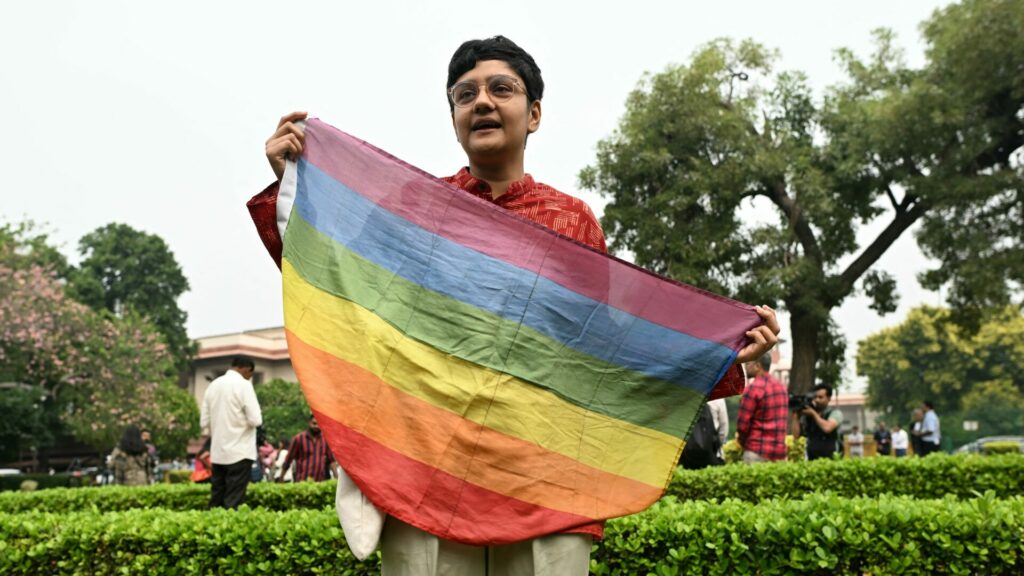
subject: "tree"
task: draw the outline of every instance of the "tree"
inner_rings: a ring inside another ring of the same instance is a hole
[[[289,438],[307,428],[311,411],[298,384],[280,379],[274,379],[266,383],[259,385],[255,389],[263,417],[264,426],[269,440],[273,442],[283,437]]]
[[[986,313],[977,332],[966,330],[957,324],[952,310],[925,306],[914,309],[900,325],[880,331],[860,341],[857,357],[857,371],[868,379],[868,404],[874,408],[904,415],[927,399],[931,399],[940,413],[951,417],[943,419],[943,431],[960,437],[958,426],[946,426],[950,422],[973,420],[978,422],[980,435],[1013,434],[1024,428],[1024,375],[1019,368],[1024,365],[1024,313],[1012,306]]]
[[[112,223],[97,229],[81,238],[78,249],[84,259],[70,277],[69,292],[74,298],[96,310],[106,310],[118,317],[131,311],[146,317],[162,335],[179,370],[187,365],[195,351],[195,345],[188,337],[185,329],[186,313],[178,307],[177,300],[190,286],[169,248],[159,236],[136,230],[125,224]]]
[[[1008,303],[1024,278],[1022,176],[1019,158],[1024,136],[1024,5],[1018,0],[969,0],[935,13],[923,28],[929,61],[920,69],[908,68],[888,31],[876,32],[877,51],[864,62],[845,49],[837,54],[849,78],[817,102],[802,73],[774,71],[775,53],[753,42],[715,41],[699,50],[690,62],[644,78],[628,99],[625,114],[615,134],[599,143],[596,163],[580,172],[581,186],[610,197],[602,222],[614,250],[631,250],[638,264],[674,278],[748,301],[782,305],[789,313],[794,356],[790,383],[795,391],[808,391],[817,377],[837,381],[845,344],[830,312],[859,289],[873,299],[872,308],[884,314],[896,309],[895,281],[889,274],[871,267],[908,228],[920,221],[919,244],[943,265],[922,278],[928,287],[949,285],[951,302],[961,311]],[[878,220],[886,224],[874,239],[858,246],[858,228]]]
[[[39,225],[31,221],[24,221],[19,223],[6,223],[0,226],[0,263],[11,269],[24,269],[34,265],[46,270],[51,270],[60,278],[66,278],[70,268],[66,259],[57,248],[51,245],[47,234],[41,230]]]
[[[170,374],[174,363],[158,331],[134,313],[118,319],[106,312],[96,312],[66,296],[61,282],[53,271],[34,264],[21,269],[13,269],[0,262],[0,382],[13,383],[15,387],[40,389],[46,396],[45,405],[52,406],[59,419],[76,437],[99,450],[110,450],[126,425],[133,424],[149,427],[157,438],[165,437],[182,441],[196,434],[198,417],[194,402],[185,391],[176,389]],[[17,402],[18,418],[35,418],[35,405]]]

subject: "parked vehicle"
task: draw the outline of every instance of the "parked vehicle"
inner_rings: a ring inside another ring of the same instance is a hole
[[[959,448],[954,453],[984,453],[984,445],[994,442],[1015,442],[1019,444],[1021,452],[1024,453],[1024,436],[991,436],[978,439]]]

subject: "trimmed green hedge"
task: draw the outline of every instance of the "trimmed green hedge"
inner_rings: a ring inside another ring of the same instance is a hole
[[[63,487],[72,487],[92,485],[93,478],[89,476],[74,476],[68,473],[46,474],[24,474],[0,476],[0,492],[9,491],[19,491],[22,483],[26,480],[31,480],[37,483],[36,489],[43,489]]]
[[[365,563],[358,562],[347,548],[336,515],[332,512],[317,510],[297,510],[278,512],[243,509],[236,511],[221,510],[180,512],[163,510],[135,510],[97,514],[87,512],[0,514],[0,574],[258,574],[373,574],[380,572],[376,557]]]
[[[992,441],[982,445],[982,453],[987,455],[1006,454],[1017,454],[1022,452],[1021,445],[1020,443],[1013,441]]]
[[[69,489],[56,489],[25,493],[19,492],[0,493],[0,512],[14,513],[32,511],[81,511],[108,512],[152,508],[180,511],[203,510],[208,507],[211,489],[209,484],[190,484],[158,484],[142,487],[111,486]],[[334,481],[326,482],[307,482],[288,484],[258,483],[249,485],[246,496],[246,504],[251,507],[277,511],[300,509],[321,509],[334,506],[336,486]]]
[[[752,502],[773,498],[799,498],[806,494],[828,491],[846,497],[890,494],[926,498],[939,498],[949,495],[966,498],[991,490],[999,497],[1024,495],[1024,455],[997,456],[961,455],[955,456],[935,455],[924,458],[878,458],[725,466],[695,471],[678,470],[669,487],[669,494],[684,500],[698,500],[732,498]],[[97,510],[114,511],[141,508],[162,508],[179,511],[205,509],[209,498],[209,485],[173,484],[144,487],[102,487],[45,490],[31,493],[0,493],[0,512]],[[334,506],[335,486],[334,482],[312,483],[292,484],[257,483],[249,486],[246,503],[251,507],[273,510],[318,509]]]
[[[1024,498],[997,499],[992,493],[972,500],[916,500],[904,497],[845,498],[818,494],[799,501],[774,501],[753,505],[735,500],[682,503],[669,497],[642,514],[609,522],[605,539],[594,546],[590,571],[596,574],[784,574],[797,572],[815,574],[1020,574],[1024,566]],[[255,574],[379,574],[378,558],[358,563],[348,551],[333,510],[295,510],[284,512],[242,509],[238,511],[197,511],[137,510],[99,514],[84,512],[64,514],[46,513],[0,514],[0,574],[183,573]]]
[[[961,574],[1024,574],[1024,497],[1001,500],[991,493],[973,500],[917,500],[906,497],[848,498],[818,494],[799,500],[777,500],[754,505],[734,500],[681,503],[668,497],[641,514],[607,523],[606,539],[592,553],[591,572],[595,574],[716,575],[749,574],[903,574],[908,575]]]
[[[941,498],[948,495],[969,498],[989,490],[1000,496],[1024,495],[1024,455],[1011,454],[994,456],[968,455],[951,456],[937,454],[926,457],[895,458],[884,457],[745,465],[728,465],[696,471],[678,470],[667,492],[684,500],[700,500],[712,498],[734,498],[750,502],[779,497],[798,498],[805,494],[828,491],[847,497],[887,494],[911,496],[917,498]]]

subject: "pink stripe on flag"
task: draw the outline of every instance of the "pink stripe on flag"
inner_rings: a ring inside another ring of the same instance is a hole
[[[743,344],[745,330],[759,319],[752,307],[697,288],[660,277],[632,264],[604,254],[566,238],[441,181],[373,146],[313,118],[306,123],[306,139],[312,141],[348,140],[353,146],[306,146],[306,159],[336,180],[385,209],[428,231],[489,256],[541,275],[566,288],[662,326],[736,349]],[[370,168],[376,165],[388,166],[387,170]],[[556,243],[556,237],[568,240]],[[385,173],[390,178],[378,178]]]

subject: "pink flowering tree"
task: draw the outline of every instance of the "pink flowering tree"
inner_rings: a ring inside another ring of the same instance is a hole
[[[127,425],[134,424],[151,429],[156,442],[170,454],[183,452],[186,440],[197,434],[198,413],[195,403],[185,391],[177,388],[167,375],[173,373],[173,363],[160,337],[149,324],[137,317],[116,318],[98,313],[66,296],[63,283],[51,268],[16,260],[14,251],[0,244],[0,383],[8,382],[37,387],[45,391],[69,431],[82,441],[102,451],[110,450]]]

